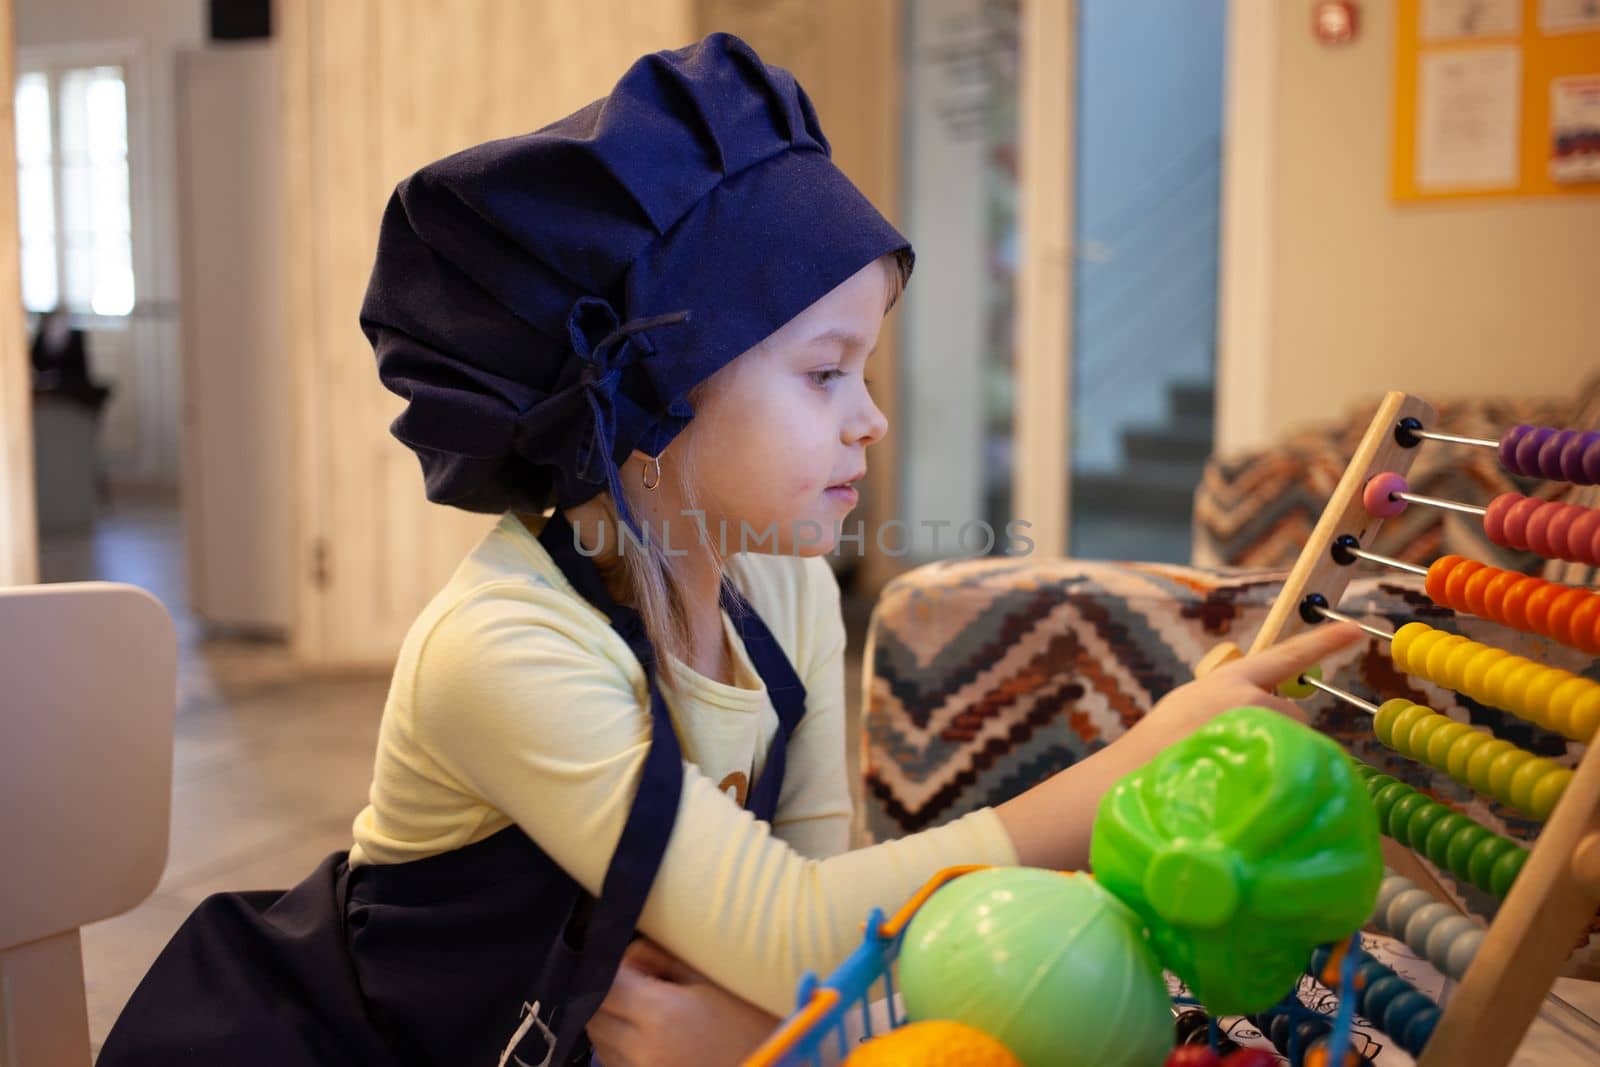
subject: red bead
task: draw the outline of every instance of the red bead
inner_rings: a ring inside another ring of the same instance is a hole
[[[1165,1060],[1164,1067],[1220,1067],[1222,1061],[1206,1044],[1176,1047]]]
[[[1267,1050],[1256,1048],[1240,1048],[1231,1053],[1222,1062],[1222,1067],[1278,1067],[1280,1060],[1278,1055]]]

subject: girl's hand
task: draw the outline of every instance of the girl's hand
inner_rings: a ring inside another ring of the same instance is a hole
[[[1087,867],[1094,818],[1102,796],[1119,778],[1151,761],[1161,750],[1194,732],[1228,709],[1251,705],[1271,707],[1304,722],[1305,716],[1294,704],[1273,692],[1280,683],[1295,678],[1328,655],[1362,638],[1362,631],[1352,624],[1322,624],[1257,654],[1242,657],[1170,692],[1121,738],[995,809],[1022,865],[1075,871]]]
[[[629,947],[608,995],[586,1028],[601,1067],[734,1067],[752,1053],[782,1021],[719,987],[653,943],[641,938]]]
[[[1204,725],[1220,713],[1241,706],[1268,706],[1304,723],[1307,717],[1297,705],[1275,693],[1279,684],[1294,679],[1328,655],[1362,638],[1361,628],[1349,623],[1322,624],[1256,654],[1243,656],[1220,667],[1205,676],[1180,686],[1161,699],[1135,729],[1143,728],[1147,735],[1160,733],[1169,742],[1176,741]]]

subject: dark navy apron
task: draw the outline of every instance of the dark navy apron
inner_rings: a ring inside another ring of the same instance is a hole
[[[153,1067],[188,1063],[242,1067],[443,1065],[537,1067],[552,1053],[544,1032],[554,1035],[553,1065],[586,1064],[591,1054],[583,1030],[609,990],[665,851],[682,792],[682,755],[656,680],[655,655],[636,612],[612,600],[593,561],[577,550],[569,522],[557,511],[538,538],[578,592],[605,614],[645,668],[651,700],[652,735],[642,779],[598,898],[592,898],[515,825],[465,848],[413,862],[349,868],[346,853],[333,854],[293,890],[218,894],[209,898],[185,921],[136,990],[103,1046],[99,1067]],[[723,603],[769,693],[780,721],[761,776],[748,795],[748,807],[760,820],[772,821],[782,783],[787,739],[804,712],[804,687],[776,640],[744,597],[725,584]]]

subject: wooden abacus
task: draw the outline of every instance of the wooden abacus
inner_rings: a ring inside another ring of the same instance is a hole
[[[1411,945],[1440,964],[1449,953],[1442,939],[1471,925],[1462,917],[1448,927],[1433,920],[1456,911],[1441,886],[1407,848],[1426,844],[1432,859],[1456,862],[1457,874],[1504,899],[1488,930],[1475,933],[1465,959],[1450,958],[1460,980],[1440,1014],[1414,1042],[1420,1067],[1501,1067],[1509,1062],[1600,900],[1600,746],[1590,744],[1600,723],[1600,683],[1412,622],[1394,634],[1365,625],[1372,634],[1391,639],[1396,668],[1511,712],[1588,746],[1574,772],[1404,700],[1377,707],[1305,675],[1300,684],[1329,692],[1372,711],[1380,739],[1403,754],[1447,771],[1462,782],[1547,821],[1529,851],[1362,765],[1385,831],[1385,856],[1390,866],[1431,891],[1444,903],[1409,927],[1442,931],[1433,944]],[[1506,494],[1484,508],[1412,495],[1403,480],[1424,439],[1498,448],[1502,465],[1512,473],[1589,485],[1600,484],[1600,433],[1518,426],[1494,442],[1430,431],[1436,413],[1425,402],[1401,392],[1385,398],[1250,649],[1256,652],[1327,618],[1347,618],[1336,610],[1358,558],[1426,574],[1428,595],[1445,606],[1557,640],[1592,656],[1600,652],[1600,595],[1448,556],[1423,569],[1368,552],[1384,517],[1414,502],[1482,515],[1491,541],[1549,557],[1600,565],[1600,511]],[[1200,675],[1242,653],[1227,643],[1212,650],[1196,669]]]

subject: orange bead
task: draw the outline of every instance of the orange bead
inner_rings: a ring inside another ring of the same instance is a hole
[[[1465,584],[1470,576],[1486,568],[1482,562],[1475,560],[1464,560],[1452,568],[1446,580],[1445,589],[1448,605],[1458,610],[1465,610],[1466,599]]]
[[[1492,618],[1487,601],[1487,590],[1492,581],[1501,573],[1500,569],[1485,566],[1471,573],[1463,585],[1464,608],[1472,614],[1481,618]]]
[[[1553,586],[1558,591],[1550,602],[1547,613],[1547,628],[1545,635],[1571,647],[1577,647],[1572,624],[1573,613],[1589,594],[1584,590],[1573,587]]]
[[[1517,583],[1523,576],[1514,571],[1500,570],[1489,583],[1485,593],[1485,602],[1488,613],[1487,617],[1500,622],[1504,621],[1504,600],[1509,589]]]
[[[1561,587],[1543,580],[1529,577],[1528,582],[1531,590],[1526,600],[1524,608],[1527,619],[1528,629],[1532,632],[1546,635],[1550,633],[1549,611],[1552,603],[1560,591]]]
[[[1429,598],[1437,604],[1448,606],[1446,588],[1450,574],[1457,565],[1463,561],[1463,557],[1456,555],[1445,555],[1429,566],[1425,580],[1425,591]]]
[[[1584,594],[1579,597],[1568,621],[1568,626],[1572,636],[1574,646],[1591,655],[1600,655],[1600,594],[1580,590]]]
[[[1526,602],[1532,590],[1526,582],[1518,581],[1508,588],[1502,607],[1503,616],[1499,621],[1513,628],[1526,630],[1528,623],[1526,612]]]

